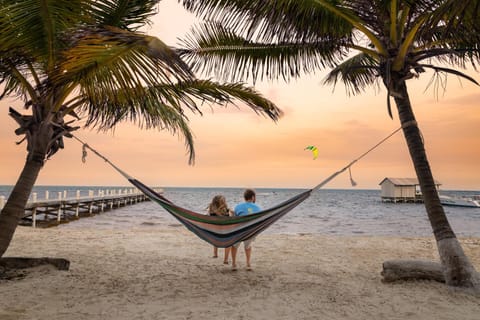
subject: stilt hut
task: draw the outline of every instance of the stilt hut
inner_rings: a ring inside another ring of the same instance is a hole
[[[419,183],[417,178],[395,178],[385,177],[379,184],[381,187],[381,195],[382,201],[387,202],[423,202],[423,198],[420,189]],[[436,186],[437,190],[441,184],[437,181],[435,181]]]

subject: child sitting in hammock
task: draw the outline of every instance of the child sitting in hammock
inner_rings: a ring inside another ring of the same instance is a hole
[[[233,216],[234,212],[228,208],[225,197],[222,195],[215,195],[208,207],[208,214],[212,216]],[[225,247],[224,258],[223,264],[228,264],[229,256],[231,248],[230,247],[226,248]],[[218,248],[214,246],[213,249],[213,258],[218,258]]]

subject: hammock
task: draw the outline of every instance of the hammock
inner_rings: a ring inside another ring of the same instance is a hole
[[[160,205],[184,225],[188,229],[200,238],[217,247],[224,248],[229,247],[236,243],[253,237],[267,228],[291,210],[310,196],[312,190],[306,191],[274,207],[257,213],[244,216],[226,217],[228,216],[213,216],[197,213],[181,207],[177,206],[136,179],[129,179],[130,182],[152,200]]]
[[[104,160],[149,198],[161,206],[188,229],[200,238],[217,247],[224,248],[230,247],[234,244],[251,238],[263,231],[275,222],[309,197],[312,192],[322,187],[333,179],[338,175],[348,169],[350,171],[350,167],[401,129],[400,127],[362,155],[351,162],[344,168],[334,173],[319,184],[313,188],[303,192],[271,208],[250,215],[230,217],[224,216],[212,216],[194,212],[176,205],[141,182],[125,173],[105,157],[75,136],[71,135],[83,145],[83,152],[82,161],[85,162],[87,148]],[[356,184],[351,177],[351,171],[350,178],[352,185]]]

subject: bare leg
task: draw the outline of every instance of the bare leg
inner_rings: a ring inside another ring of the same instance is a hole
[[[234,246],[231,247],[232,261],[232,270],[236,270],[236,257],[238,249]]]
[[[229,256],[231,249],[231,247],[227,247],[229,248],[225,248],[224,253],[224,264],[228,264]]]
[[[251,257],[252,247],[250,247],[245,249],[246,260],[247,268],[251,268],[250,261]]]
[[[214,246],[213,249],[213,258],[217,258],[218,256],[218,248]]]

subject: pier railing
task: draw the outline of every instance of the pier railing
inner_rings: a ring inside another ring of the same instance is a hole
[[[36,227],[39,223],[43,226],[50,226],[78,219],[82,217],[89,216],[124,206],[130,205],[149,200],[145,195],[135,188],[113,189],[98,190],[96,194],[93,190],[88,190],[88,195],[81,195],[81,191],[77,190],[74,197],[68,197],[69,192],[65,191],[57,192],[57,197],[52,199],[50,191],[46,191],[44,196],[41,200],[36,192],[32,193],[30,198],[25,208],[25,213],[21,221],[21,225],[29,225]],[[0,195],[0,210],[5,206],[5,197]],[[160,188],[156,192],[163,192]]]

